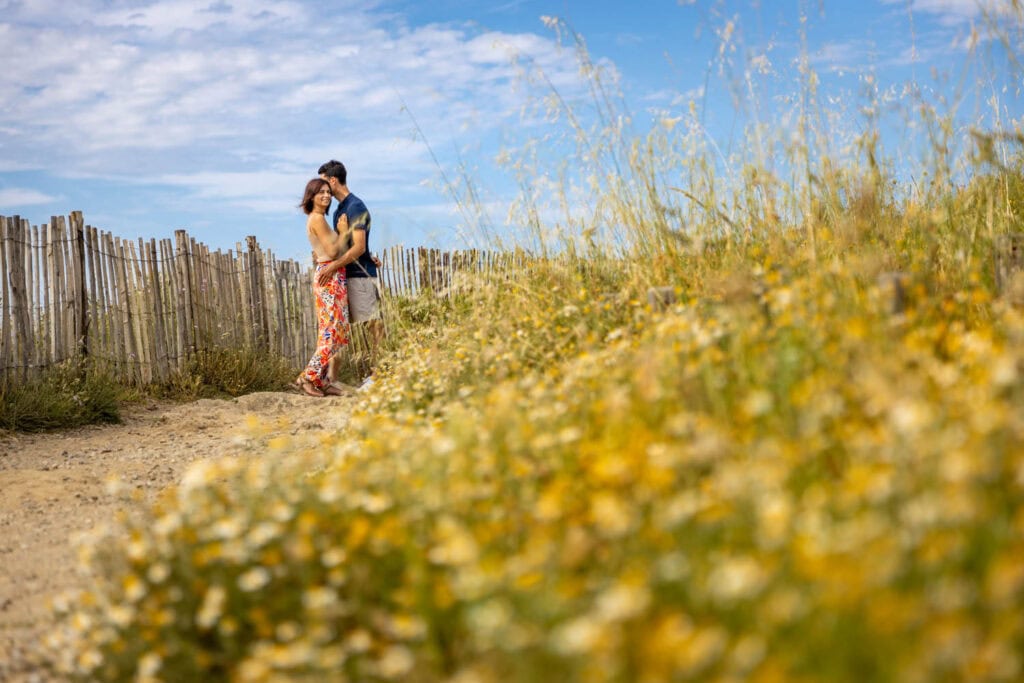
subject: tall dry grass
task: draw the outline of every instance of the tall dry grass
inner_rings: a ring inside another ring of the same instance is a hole
[[[1024,371],[1024,312],[1012,286],[997,289],[994,266],[1002,236],[1021,232],[1024,180],[1018,119],[974,134],[972,155],[948,155],[951,134],[940,116],[920,162],[931,180],[909,184],[895,170],[871,127],[849,136],[860,144],[853,158],[830,157],[812,73],[806,72],[796,141],[769,141],[764,126],[752,125],[743,163],[724,164],[698,126],[670,120],[636,136],[611,115],[569,116],[569,139],[593,165],[566,179],[551,208],[534,192],[515,207],[537,232],[525,238],[538,257],[527,266],[457,282],[451,298],[403,301],[374,388],[360,401],[346,430],[325,439],[316,454],[290,449],[198,465],[152,509],[129,516],[82,545],[89,584],[56,605],[63,620],[48,642],[55,668],[81,680],[730,681],[1015,681],[1024,674]],[[678,300],[664,308],[648,303],[647,289],[669,286]],[[596,110],[615,101],[593,71]]]

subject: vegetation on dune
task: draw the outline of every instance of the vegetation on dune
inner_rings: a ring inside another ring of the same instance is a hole
[[[88,362],[70,361],[49,369],[39,380],[25,383],[0,382],[0,429],[29,432],[75,427],[88,424],[120,422],[120,402],[123,391],[116,381]]]
[[[821,159],[787,185],[753,162],[730,194],[711,179],[708,158],[687,145],[686,128],[660,125],[645,139],[611,137],[604,149],[618,165],[582,223],[571,209],[562,219],[561,245],[516,271],[499,271],[455,283],[451,298],[404,301],[376,382],[344,431],[325,437],[316,452],[301,451],[279,438],[269,453],[199,464],[152,509],[128,514],[81,544],[89,586],[57,602],[62,622],[47,642],[55,668],[83,680],[275,680],[534,681],[1015,681],[1024,671],[1024,343],[1024,310],[1012,282],[997,289],[994,259],[1004,236],[1022,231],[1024,159],[1015,136],[991,136],[1009,147],[993,157],[979,144],[969,180],[956,187],[950,157],[935,154],[928,187],[903,188],[866,145],[858,163]],[[650,285],[670,286],[678,299],[663,310],[646,299]]]
[[[182,400],[226,396],[239,396],[260,391],[279,391],[293,380],[298,371],[290,366],[282,358],[250,348],[237,349],[218,347],[210,344],[191,357],[184,370],[170,378],[167,382],[149,387],[145,390],[152,394]]]
[[[40,378],[22,382],[0,382],[0,429],[27,432],[67,429],[90,424],[120,422],[122,408],[147,396],[183,401],[214,397],[238,396],[259,391],[278,391],[288,386],[297,371],[278,357],[249,348],[227,349],[210,346],[193,356],[185,368],[164,382],[141,387],[128,387],[119,383],[99,364],[86,359],[66,362],[47,370]]]

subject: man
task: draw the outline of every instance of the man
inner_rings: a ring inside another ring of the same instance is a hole
[[[371,373],[384,332],[380,309],[380,297],[377,276],[377,262],[371,255],[369,244],[371,218],[366,205],[347,188],[347,170],[340,161],[332,160],[323,164],[318,170],[319,176],[328,182],[334,197],[339,203],[333,215],[333,225],[340,234],[349,233],[348,243],[349,248],[320,272],[319,277],[320,282],[329,281],[332,274],[344,266],[346,273],[350,319],[351,324],[366,323],[371,365]],[[328,376],[333,383],[337,376],[336,362],[332,361]],[[372,383],[372,375],[362,382],[364,387]]]

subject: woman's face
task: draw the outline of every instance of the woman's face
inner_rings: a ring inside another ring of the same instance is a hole
[[[315,196],[314,201],[316,207],[323,208],[325,209],[331,205],[332,195],[329,185],[324,184]]]

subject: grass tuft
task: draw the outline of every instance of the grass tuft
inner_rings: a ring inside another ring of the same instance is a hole
[[[176,374],[166,384],[156,385],[146,390],[158,396],[186,401],[202,398],[231,397],[262,391],[278,391],[288,386],[299,372],[282,358],[250,348],[222,348],[212,347],[198,352],[189,361],[184,371]]]
[[[25,383],[0,386],[0,428],[15,431],[33,432],[75,427],[95,423],[115,423],[120,421],[119,404],[123,390],[113,378],[88,362],[69,362],[48,369],[39,379]]]

